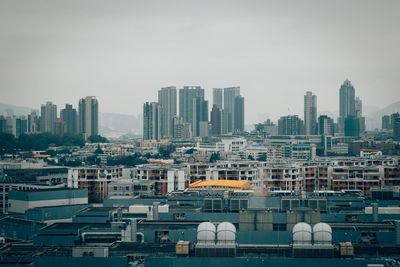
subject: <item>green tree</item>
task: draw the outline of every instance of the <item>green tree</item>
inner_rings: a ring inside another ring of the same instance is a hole
[[[160,155],[161,158],[166,159],[170,158],[170,154],[176,151],[176,147],[172,144],[166,144],[168,145],[163,145],[159,147],[158,151]]]
[[[92,143],[105,143],[109,141],[106,138],[99,135],[93,135],[95,136],[90,136],[88,139],[89,142]]]

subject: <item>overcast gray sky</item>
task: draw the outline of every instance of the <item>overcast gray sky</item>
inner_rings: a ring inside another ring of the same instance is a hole
[[[188,1],[162,0],[158,1],[46,0],[24,1],[0,0],[0,103],[6,103],[39,108],[40,104],[50,100],[60,106],[69,103],[77,105],[79,98],[88,95],[95,95],[99,100],[101,112],[111,112],[129,114],[140,114],[144,101],[157,101],[157,89],[167,86],[202,85],[211,103],[212,87],[240,86],[245,100],[247,124],[257,121],[260,113],[267,114],[274,119],[290,111],[303,117],[303,94],[309,90],[318,95],[318,110],[338,111],[339,86],[347,77],[351,80],[365,105],[383,107],[400,99],[400,1],[370,1],[366,0],[348,1],[297,0],[289,1]]]

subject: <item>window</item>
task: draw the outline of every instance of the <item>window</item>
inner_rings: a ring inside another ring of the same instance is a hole
[[[273,231],[285,231],[287,230],[286,225],[287,224],[273,224]]]

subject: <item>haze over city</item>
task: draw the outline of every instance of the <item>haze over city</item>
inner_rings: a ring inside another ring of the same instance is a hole
[[[0,266],[59,267],[83,266],[88,267],[171,267],[175,266],[284,267],[373,267],[400,266],[400,0],[290,0],[203,0],[156,0],[152,1],[118,0],[0,0]]]
[[[161,87],[172,86],[198,85],[206,89],[206,99],[212,101],[212,88],[238,86],[246,100],[246,124],[258,122],[261,114],[274,120],[289,113],[303,115],[303,96],[307,90],[318,96],[318,111],[338,112],[339,87],[347,77],[352,82],[364,105],[382,108],[400,99],[399,83],[400,53],[399,13],[400,5],[399,1],[253,1],[249,2],[241,1],[158,1],[150,2],[128,1],[43,1],[1,1],[0,6],[0,99],[1,103],[38,108],[49,99],[60,107],[67,103],[75,104],[83,95],[95,95],[101,104],[100,111],[137,115],[141,113],[143,103],[157,98],[157,92]]]

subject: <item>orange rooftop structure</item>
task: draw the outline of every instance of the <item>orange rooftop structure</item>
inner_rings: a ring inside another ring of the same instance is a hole
[[[189,190],[206,190],[209,188],[213,190],[251,190],[250,183],[249,181],[226,180],[225,180],[212,180],[208,181],[197,181],[189,185],[188,191]]]

